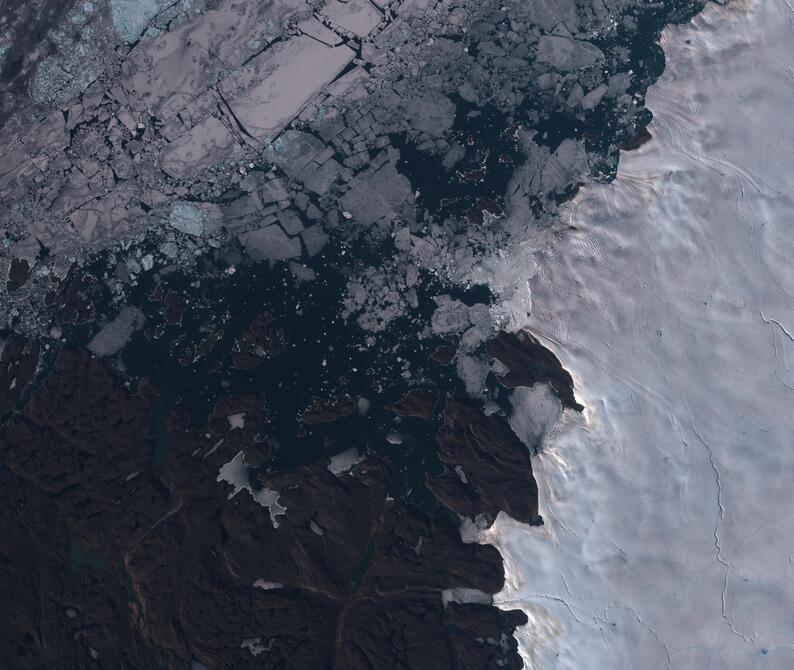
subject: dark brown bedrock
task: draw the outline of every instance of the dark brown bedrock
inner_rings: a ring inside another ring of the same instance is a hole
[[[508,372],[499,378],[500,383],[508,388],[523,387],[530,387],[539,382],[550,383],[564,407],[580,411],[585,408],[575,400],[573,380],[569,372],[564,369],[558,358],[527,331],[520,331],[516,333],[503,332],[486,344],[486,350],[489,355],[498,360],[508,368]]]
[[[265,425],[261,398],[232,398],[219,403],[203,429],[193,430],[182,407],[171,412],[164,423],[169,457],[162,466],[153,465],[154,439],[151,417],[157,394],[146,381],[128,391],[105,362],[79,349],[62,349],[51,374],[34,390],[24,409],[11,415],[0,429],[0,503],[7,512],[0,522],[0,612],[6,624],[0,633],[0,658],[6,668],[189,668],[195,661],[209,668],[473,668],[522,667],[511,631],[527,619],[521,611],[505,612],[489,605],[442,603],[442,590],[463,587],[496,594],[504,581],[501,557],[494,547],[463,543],[454,523],[427,517],[386,496],[391,475],[389,463],[371,454],[347,475],[335,476],[320,462],[265,478],[264,484],[281,492],[279,502],[288,509],[274,529],[267,513],[245,490],[229,500],[230,486],[216,481],[219,470]],[[237,409],[246,411],[245,436],[225,418]],[[253,587],[257,579],[282,585],[276,588]],[[250,645],[256,638],[262,653],[251,655]]]
[[[534,525],[540,525],[542,521],[538,514],[538,491],[532,469],[529,450],[517,437],[504,417],[497,415],[486,416],[475,404],[454,396],[446,404],[443,415],[443,422],[438,433],[439,456],[444,466],[443,474],[436,476],[428,476],[428,486],[443,504],[460,515],[472,519],[479,517],[489,525],[495,520],[499,512],[503,511],[516,520]]]
[[[27,386],[34,376],[36,372],[39,360],[39,346],[37,342],[12,335],[7,338],[0,354],[0,419],[20,401]]]

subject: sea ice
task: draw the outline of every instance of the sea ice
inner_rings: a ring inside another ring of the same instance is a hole
[[[345,473],[349,471],[357,464],[363,460],[357,449],[354,447],[330,457],[329,461],[328,470],[337,476]]]
[[[111,0],[110,5],[112,21],[118,35],[124,42],[132,42],[139,38],[150,20],[156,16],[168,3],[164,0]]]
[[[88,349],[97,356],[111,356],[120,350],[128,341],[134,332],[142,327],[145,320],[144,314],[136,307],[124,306],[117,317],[105,325],[92,339],[88,345]]]

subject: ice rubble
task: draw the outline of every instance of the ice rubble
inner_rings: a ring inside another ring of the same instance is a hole
[[[531,623],[520,632],[525,663],[531,668],[675,668],[794,668],[794,578],[791,486],[794,389],[791,383],[794,321],[794,196],[792,190],[794,129],[787,118],[794,103],[792,80],[794,12],[786,0],[750,1],[711,6],[690,25],[666,29],[663,42],[669,61],[663,78],[648,93],[648,106],[655,111],[654,142],[622,158],[618,179],[613,184],[589,187],[569,208],[570,222],[580,229],[542,258],[534,281],[532,325],[576,377],[577,391],[588,407],[583,418],[566,414],[535,461],[545,526],[524,528],[503,516],[480,539],[497,544],[505,557],[508,581],[496,602],[528,611]]]

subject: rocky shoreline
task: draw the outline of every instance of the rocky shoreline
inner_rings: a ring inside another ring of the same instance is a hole
[[[264,667],[469,667],[522,667],[511,631],[527,619],[520,611],[503,612],[489,603],[503,585],[502,559],[492,547],[462,542],[458,526],[448,518],[427,516],[389,494],[393,465],[359,443],[361,458],[333,469],[330,459],[279,472],[255,474],[255,465],[268,460],[266,398],[246,396],[221,399],[204,427],[197,431],[179,404],[164,419],[169,455],[164,465],[156,465],[150,425],[157,391],[145,380],[131,391],[103,360],[82,349],[62,348],[50,373],[37,383],[23,407],[6,418],[0,430],[4,461],[1,490],[4,501],[3,533],[12,552],[3,552],[9,625],[4,632],[4,654],[12,654],[19,667],[91,667],[88,659],[101,660],[100,667],[237,667],[264,662]],[[445,401],[437,441],[444,471],[427,483],[445,507],[487,528],[501,510],[529,523],[541,523],[529,453],[501,416],[486,416],[471,402],[452,395]],[[5,346],[0,375],[17,381],[20,396],[29,382],[35,350],[18,343]],[[225,463],[241,453],[244,473],[233,490],[216,482]],[[542,361],[525,350],[521,365],[510,370],[542,379]],[[400,412],[429,421],[427,411]],[[428,399],[416,390],[407,397]],[[277,492],[269,501],[261,492]]]

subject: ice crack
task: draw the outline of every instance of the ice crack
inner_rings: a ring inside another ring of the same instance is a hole
[[[786,328],[781,322],[774,318],[766,318],[762,310],[760,313],[761,318],[766,324],[770,325],[774,324],[781,330],[790,341],[794,342],[794,337]]]
[[[636,611],[635,609],[629,606],[613,604],[612,607],[618,609],[629,611],[634,615],[637,621],[645,630],[651,634],[664,649],[667,657],[667,668],[670,670],[672,666],[672,661],[670,651],[667,644],[658,634],[655,629],[645,622]]]
[[[562,597],[550,594],[540,593],[536,594],[530,594],[526,596],[526,599],[535,598],[549,600],[561,603],[568,611],[573,619],[578,623],[587,627],[592,628],[591,624],[584,621],[577,616],[567,601]],[[500,605],[512,605],[521,606],[522,602],[516,599],[498,601]]]
[[[779,368],[784,365],[779,353],[777,339],[774,332],[774,326],[777,326],[780,330],[790,341],[794,342],[794,338],[790,332],[777,320],[773,318],[766,318],[762,310],[760,313],[761,319],[773,330],[773,346],[776,360]],[[794,391],[794,387],[788,384],[781,379],[778,370],[775,370],[775,376],[776,378],[782,386],[790,390]]]
[[[721,598],[721,616],[734,634],[742,638],[745,642],[749,642],[755,645],[754,640],[739,632],[734,626],[727,614],[726,597],[731,566],[729,562],[722,556],[722,547],[719,532],[720,525],[724,518],[725,510],[722,497],[722,480],[720,471],[712,448],[696,428],[692,425],[690,426],[707,453],[711,467],[714,472],[717,489],[718,514],[713,528],[714,543],[717,561],[725,567],[725,573]]]

